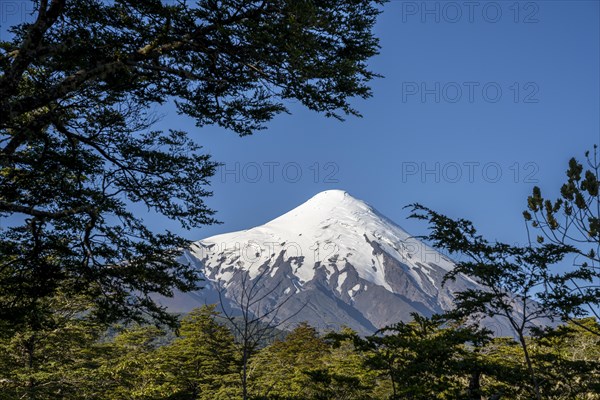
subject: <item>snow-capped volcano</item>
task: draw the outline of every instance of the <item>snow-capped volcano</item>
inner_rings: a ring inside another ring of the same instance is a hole
[[[237,265],[249,271],[252,278],[258,275],[260,268],[282,252],[284,258],[303,258],[293,265],[293,273],[302,284],[313,279],[319,266],[324,267],[329,276],[343,270],[346,264],[354,265],[358,276],[368,282],[393,290],[386,280],[383,252],[410,267],[407,271],[415,281],[422,285],[424,279],[435,286],[435,281],[429,274],[431,269],[452,269],[452,263],[437,252],[411,237],[408,233],[363,202],[340,190],[327,190],[316,195],[303,204],[283,215],[261,226],[243,231],[214,236],[196,243],[194,254],[204,260],[209,268],[220,258],[224,256],[230,259],[238,256]],[[227,273],[217,271],[215,277],[227,280]],[[344,280],[344,275],[338,277],[337,289],[341,290]],[[375,242],[381,251],[373,251]],[[432,267],[428,262],[433,262],[437,265]]]
[[[218,297],[215,292],[218,288],[231,300],[243,294],[243,287],[261,281],[259,286],[266,297],[254,305],[257,314],[286,300],[276,316],[281,321],[291,316],[291,322],[306,321],[323,330],[347,326],[363,334],[372,333],[383,326],[403,320],[410,320],[412,311],[427,315],[451,309],[455,292],[475,287],[476,283],[464,276],[442,285],[443,277],[454,265],[450,259],[415,238],[367,204],[340,190],[328,190],[318,194],[294,209],[260,226],[246,230],[214,236],[195,242],[185,256],[186,260],[201,268],[207,281],[204,289],[194,293],[182,295],[170,307],[176,311],[186,311],[204,302],[215,302]]]

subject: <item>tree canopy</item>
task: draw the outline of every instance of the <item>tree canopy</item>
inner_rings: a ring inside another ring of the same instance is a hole
[[[210,305],[193,310],[182,318],[179,337],[151,325],[118,327],[107,332],[102,326],[71,315],[64,303],[60,315],[68,321],[58,329],[25,332],[12,338],[0,338],[0,400],[26,399],[137,400],[181,399],[330,400],[463,399],[476,400],[502,399],[531,400],[532,390],[521,346],[510,337],[492,338],[484,332],[457,325],[439,316],[428,318],[415,315],[413,321],[394,324],[371,336],[361,338],[347,328],[324,335],[304,322],[283,337],[259,348],[250,357],[248,380],[250,389],[246,394],[242,387],[242,346],[235,343],[231,328],[221,324],[226,321]],[[598,329],[598,322],[590,317],[549,329],[537,336],[526,336],[542,399],[596,400],[600,398],[600,349],[597,336],[589,331]]]
[[[156,118],[150,107],[174,100],[178,112],[194,118],[199,128],[213,123],[244,136],[264,128],[276,114],[288,112],[286,100],[295,100],[310,109],[341,120],[345,115],[359,115],[349,99],[370,97],[369,81],[376,76],[367,66],[367,60],[378,52],[378,43],[372,32],[381,2],[376,0],[311,1],[297,0],[253,1],[244,0],[181,2],[158,1],[36,0],[34,20],[10,27],[11,38],[0,42],[0,215],[5,221],[0,232],[0,321],[9,321],[11,327],[36,324],[44,313],[43,302],[60,292],[64,295],[83,295],[93,300],[92,313],[102,320],[154,318],[174,322],[152,299],[150,293],[170,295],[173,289],[188,290],[198,287],[197,272],[175,260],[188,241],[170,232],[153,232],[130,207],[134,204],[179,222],[184,229],[215,223],[214,213],[203,200],[212,194],[207,187],[217,165],[185,132],[152,130]]]
[[[561,271],[555,270],[545,278],[547,290],[543,297],[544,304],[560,312],[565,319],[590,315],[600,318],[600,175],[600,157],[597,144],[591,152],[586,150],[584,162],[578,161],[574,156],[569,160],[566,172],[566,181],[560,188],[560,196],[554,200],[544,197],[540,188],[536,186],[527,200],[527,209],[523,213],[525,219],[531,226],[536,234],[536,242],[548,243],[568,249],[575,255],[570,267]],[[596,335],[600,335],[600,331],[595,331]]]

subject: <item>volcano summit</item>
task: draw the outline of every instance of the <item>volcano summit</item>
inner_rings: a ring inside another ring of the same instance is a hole
[[[247,285],[260,286],[266,297],[254,305],[256,314],[283,302],[276,317],[291,323],[305,321],[323,331],[347,326],[362,334],[370,334],[388,324],[410,320],[413,311],[426,316],[452,309],[455,292],[478,287],[476,282],[463,275],[442,285],[444,275],[454,267],[454,263],[444,255],[415,238],[366,203],[341,190],[328,190],[318,194],[294,209],[262,225],[246,230],[218,235],[195,242],[184,255],[184,260],[191,263],[201,270],[206,280],[204,289],[192,293],[178,294],[166,303],[173,311],[184,312],[201,304],[217,302],[219,289],[229,307],[236,308],[230,300],[241,294]],[[497,322],[497,330],[503,330],[501,324]]]

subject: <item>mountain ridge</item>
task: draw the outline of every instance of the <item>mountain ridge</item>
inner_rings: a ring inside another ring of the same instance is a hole
[[[184,256],[185,262],[189,262],[201,270],[206,280],[205,289],[189,294],[177,294],[177,308],[167,302],[167,306],[183,311],[201,302],[211,303],[219,300],[218,291],[222,291],[226,306],[235,311],[237,298],[244,290],[244,285],[259,283],[266,296],[253,310],[257,315],[284,301],[278,316],[280,321],[288,320],[292,324],[305,320],[322,331],[347,326],[362,334],[369,334],[389,324],[410,320],[413,312],[427,316],[449,310],[452,306],[455,292],[478,287],[476,282],[463,275],[442,285],[444,275],[454,267],[452,260],[411,235],[397,224],[363,201],[355,198],[344,190],[329,190],[317,194],[297,207],[259,226],[244,230],[217,235],[194,242]],[[494,321],[492,328],[498,334],[506,334],[507,326],[501,321]]]

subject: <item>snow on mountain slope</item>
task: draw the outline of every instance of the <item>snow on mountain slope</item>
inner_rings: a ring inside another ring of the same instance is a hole
[[[433,284],[433,279],[427,275],[428,267],[427,261],[432,261],[446,271],[452,269],[452,262],[436,251],[413,238],[406,232],[362,201],[355,199],[346,192],[339,190],[329,190],[318,194],[305,203],[283,215],[261,226],[244,231],[213,236],[196,243],[194,254],[199,259],[207,259],[208,267],[220,257],[240,257],[239,265],[248,269],[252,278],[258,275],[259,267],[281,251],[285,251],[287,256],[303,257],[303,262],[294,267],[294,273],[302,283],[314,279],[316,263],[324,263],[329,272],[333,273],[333,264],[340,266],[347,262],[358,267],[357,272],[362,279],[392,290],[386,282],[381,256],[373,255],[370,251],[362,251],[361,246],[370,241],[374,241],[391,256],[413,267],[407,271],[419,282],[423,276],[415,271],[424,268],[423,272]],[[421,262],[424,266],[418,267],[415,262]],[[217,273],[216,278],[227,278]],[[336,261],[331,263],[333,256],[337,256]]]
[[[188,300],[178,300],[179,308],[188,301],[190,309],[198,303],[215,301],[215,287],[221,287],[231,300],[241,292],[243,285],[260,279],[268,296],[268,303],[256,307],[268,307],[290,297],[279,314],[280,319],[291,318],[292,322],[306,321],[323,330],[347,325],[361,333],[368,334],[388,324],[410,319],[410,313],[415,312],[428,315],[452,308],[454,292],[475,287],[476,283],[464,276],[442,286],[443,277],[453,266],[452,260],[415,238],[364,202],[340,190],[329,190],[316,195],[303,204],[263,225],[247,230],[214,236],[194,243],[186,256],[188,261],[202,269],[207,281],[206,288],[192,294]]]

